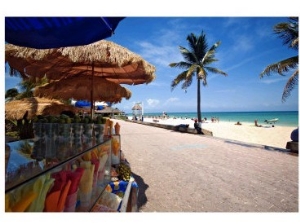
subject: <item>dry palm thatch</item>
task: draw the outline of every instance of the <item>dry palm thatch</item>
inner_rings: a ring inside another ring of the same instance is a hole
[[[35,89],[34,95],[39,97],[43,97],[61,99],[68,99],[72,98],[76,100],[91,100],[91,92],[93,87],[93,94],[92,101],[103,101],[115,103],[121,102],[122,98],[130,99],[131,95],[131,91],[127,88],[123,87],[119,84],[106,80],[105,78],[97,77],[73,76],[73,77],[62,79],[58,81],[54,81],[50,83],[39,87]]]
[[[109,114],[107,113],[115,114],[119,114],[123,112],[119,110],[120,109],[109,107],[105,107],[105,108],[101,110],[97,110],[97,113],[102,114]]]
[[[6,44],[5,57],[5,61],[9,64],[11,69],[20,72],[23,77],[30,76],[42,78],[42,77],[46,76],[48,80],[57,80],[79,74],[99,76],[118,83],[135,85],[140,84],[147,84],[155,79],[155,67],[147,62],[140,56],[121,46],[109,41],[103,40],[91,44],[82,46],[57,48],[55,49],[36,49],[16,46],[10,44]]]
[[[133,110],[142,110],[142,108],[139,104],[135,104],[132,109]]]
[[[63,111],[73,111],[71,112],[76,113],[80,110],[79,109],[73,106],[64,104],[61,102],[57,100],[53,100],[45,98],[32,97],[30,98],[25,98],[21,100],[16,100],[8,102],[5,105],[5,119],[16,120],[22,119],[24,115],[28,112],[27,119],[31,119],[37,115],[58,115]]]

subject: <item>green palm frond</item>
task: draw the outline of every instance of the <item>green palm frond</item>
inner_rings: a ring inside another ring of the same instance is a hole
[[[205,67],[205,69],[212,73],[216,74],[220,74],[226,76],[228,76],[228,74],[217,68],[209,67]]]
[[[298,42],[299,38],[297,37],[296,39],[292,41],[291,46],[293,47],[297,47],[298,46]]]
[[[221,43],[221,41],[216,42],[207,52],[206,55],[210,56],[211,54],[213,57],[217,48]]]
[[[194,49],[194,48],[197,43],[197,39],[198,39],[194,33],[191,33],[191,34],[186,37],[188,38],[186,38],[190,49]]]
[[[194,51],[197,58],[197,60],[199,63],[204,56],[205,58],[205,55],[208,50],[208,45],[204,34],[200,36],[197,42],[197,44],[194,48]]]
[[[193,63],[196,62],[194,61],[198,59],[195,59],[195,55],[187,49],[181,46],[178,48],[180,48],[180,52],[183,57],[185,61]]]
[[[294,56],[294,57],[289,58],[269,65],[261,72],[260,77],[261,78],[266,75],[268,75],[268,76],[272,73],[277,73],[281,75],[285,75],[282,73],[287,72],[291,69],[293,69],[297,68],[298,64],[298,56]]]
[[[178,84],[186,79],[186,75],[187,71],[184,71],[178,75],[177,76],[172,82],[171,85],[171,92]]]
[[[203,58],[201,62],[203,65],[208,65],[219,60],[216,58],[215,57],[215,53],[214,51],[211,51],[207,52],[205,56]]]
[[[298,55],[291,57],[269,65],[260,73],[260,78],[263,78],[265,75],[270,76],[272,72],[283,76],[287,72],[293,69],[296,69],[292,75],[287,82],[282,95],[282,103],[290,96],[290,93],[297,84],[298,78]],[[283,44],[291,48],[298,50],[299,31],[298,30],[298,17],[290,17],[288,22],[279,23],[275,25],[273,29],[275,34],[279,35],[279,37],[283,39]]]
[[[220,40],[219,42],[216,42],[206,53],[202,60],[202,64],[204,65],[214,63],[212,62],[218,61],[215,57],[216,48],[221,44]]]
[[[275,34],[279,35],[280,38],[283,39],[283,44],[288,46],[290,48],[298,49],[298,43],[299,42],[295,41],[298,37],[298,17],[290,17],[288,22],[286,22],[280,23],[275,25],[273,31],[274,29]]]
[[[191,56],[189,60],[190,62],[199,63],[204,56],[208,49],[207,40],[206,42],[206,37],[203,31],[202,31],[200,36],[197,38],[193,33],[189,35],[188,36],[187,38],[191,54],[190,56]]]
[[[186,48],[181,46],[179,46],[179,47],[180,52],[182,55],[187,54],[191,52]]]
[[[182,62],[174,63],[170,63],[169,66],[171,67],[175,67],[184,69],[188,69],[191,65],[190,63],[181,61]]]
[[[12,89],[8,89],[5,94],[5,99],[6,101],[10,101],[15,99],[19,93],[17,88],[10,88]]]
[[[195,73],[197,70],[198,68],[199,70],[199,65],[197,64],[192,64],[189,68],[186,74],[186,79],[190,79],[190,77],[192,77]]]
[[[205,68],[203,67],[201,67],[198,74],[198,78],[202,80],[203,87],[204,86],[208,85],[207,84],[207,72]]]
[[[298,86],[298,68],[291,76],[287,82],[284,89],[282,96],[282,102],[285,102],[288,97],[289,97],[291,92],[294,88],[297,84]]]
[[[183,89],[186,91],[188,87],[192,84],[192,79],[193,81],[192,76],[190,76],[186,78],[181,87]]]

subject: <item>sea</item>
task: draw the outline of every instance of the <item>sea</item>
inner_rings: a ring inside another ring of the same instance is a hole
[[[299,111],[258,111],[256,112],[202,112],[201,117],[202,119],[206,118],[209,122],[213,118],[218,118],[219,122],[223,121],[230,122],[236,122],[238,121],[242,123],[254,123],[254,120],[258,120],[258,124],[265,124],[265,120],[278,119],[278,120],[275,124],[279,126],[299,127]],[[197,118],[197,112],[161,112],[162,113],[144,113],[144,117],[156,117],[163,116],[164,113],[170,118],[175,118],[190,119]],[[132,116],[132,113],[127,115]]]

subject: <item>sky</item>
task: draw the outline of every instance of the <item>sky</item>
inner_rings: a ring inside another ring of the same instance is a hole
[[[169,67],[169,63],[183,61],[178,46],[189,47],[185,37],[191,33],[199,36],[203,30],[206,35],[209,47],[218,41],[222,41],[216,52],[217,62],[211,65],[229,74],[225,76],[208,73],[208,86],[201,86],[201,105],[202,111],[212,112],[217,111],[257,111],[298,110],[298,88],[294,89],[291,95],[285,103],[281,103],[281,96],[285,85],[291,73],[283,77],[277,74],[260,79],[259,75],[266,66],[270,64],[295,55],[299,53],[284,46],[281,39],[273,33],[272,27],[278,23],[287,21],[286,17],[166,17],[129,17],[121,21],[112,37],[107,39],[124,46],[140,55],[147,61],[156,67],[156,79],[149,84],[128,87],[132,92],[132,97],[128,100],[124,100],[116,107],[127,112],[130,111],[135,102],[143,102],[145,112],[195,112],[197,103],[196,79],[185,93],[180,84],[171,92],[171,81],[184,70]]]
[[[292,92],[290,97],[283,104],[281,98],[284,87],[291,74],[286,72],[286,76],[281,76],[275,73],[260,79],[259,75],[267,65],[298,54],[295,50],[288,49],[279,37],[273,33],[273,26],[278,23],[287,21],[287,17],[255,16],[245,17],[227,16],[223,17],[215,16],[204,17],[170,16],[147,16],[143,17],[135,16],[128,16],[120,22],[113,36],[106,39],[122,46],[139,55],[148,62],[156,67],[155,80],[148,84],[133,85],[122,85],[131,90],[132,94],[130,100],[122,99],[121,103],[112,105],[127,113],[131,113],[133,105],[138,102],[142,102],[144,113],[163,112],[196,112],[197,107],[196,78],[186,92],[182,89],[180,84],[171,91],[171,82],[183,69],[172,68],[168,65],[173,62],[178,62],[183,60],[179,50],[179,46],[188,47],[186,36],[192,33],[198,36],[204,31],[209,47],[218,41],[222,41],[215,54],[218,61],[210,65],[226,72],[229,76],[208,73],[206,86],[201,85],[201,108],[202,112],[233,111],[293,111],[298,110],[298,85]],[[5,90],[17,86],[21,79],[5,74]]]

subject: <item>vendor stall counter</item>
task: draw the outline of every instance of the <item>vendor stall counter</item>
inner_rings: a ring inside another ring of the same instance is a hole
[[[138,187],[135,181],[132,177],[127,181],[120,179],[112,179],[112,169],[117,168],[120,162],[119,157],[121,149],[120,135],[114,135],[103,139],[102,143],[98,143],[92,138],[87,141],[80,141],[72,139],[32,139],[6,143],[5,152],[5,212],[120,212],[137,211],[137,201]]]

